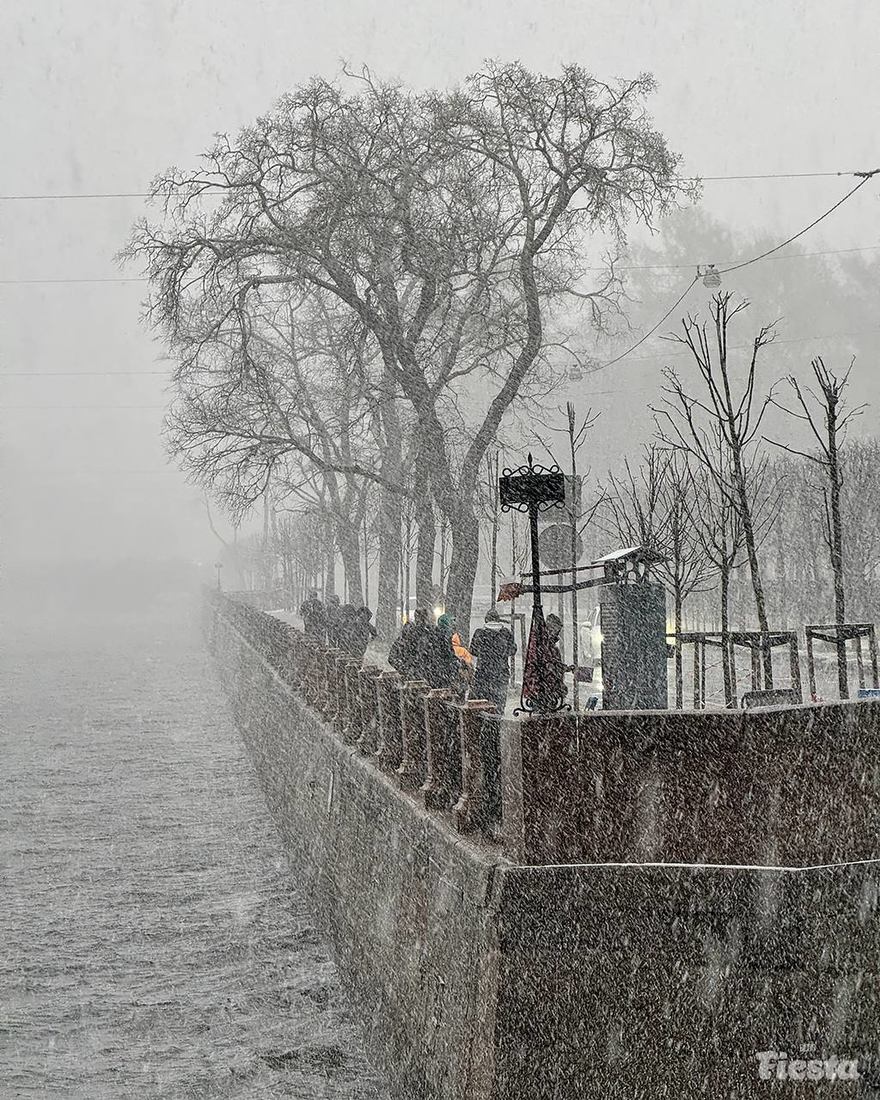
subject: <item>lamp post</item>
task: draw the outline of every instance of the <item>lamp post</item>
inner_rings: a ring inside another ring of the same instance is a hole
[[[216,577],[216,582],[218,591],[222,589],[221,580],[221,571],[223,567],[221,562],[215,563]]]
[[[505,468],[499,480],[499,499],[502,511],[515,510],[528,513],[529,519],[533,603],[531,624],[524,666],[520,708],[516,712],[554,713],[564,707],[565,691],[560,677],[554,674],[553,665],[558,662],[554,643],[549,636],[543,614],[539,551],[538,516],[540,511],[565,502],[565,478],[557,466],[547,468],[535,464],[530,453],[527,464],[516,469]]]

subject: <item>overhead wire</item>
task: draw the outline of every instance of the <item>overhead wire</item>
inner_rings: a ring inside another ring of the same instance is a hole
[[[843,171],[794,172],[718,175],[709,175],[680,177],[683,181],[693,182],[753,181],[758,180],[820,178],[855,176],[862,174],[856,170]],[[56,201],[79,200],[124,199],[147,199],[161,197],[151,192],[93,192],[91,193],[26,193],[6,195],[0,195],[0,201]],[[204,190],[199,193],[209,197],[225,194],[224,187],[216,190]],[[171,194],[180,193],[180,189],[172,189]]]
[[[752,258],[722,269],[716,269],[715,273],[720,276],[749,266],[772,255],[801,237],[838,209],[880,172],[880,168],[872,170],[850,173],[860,177],[859,182],[834,204],[806,226],[779,244]],[[681,294],[663,316],[631,347],[595,369],[594,373],[607,368],[627,357],[650,338],[684,300],[703,274],[698,266],[697,273]]]

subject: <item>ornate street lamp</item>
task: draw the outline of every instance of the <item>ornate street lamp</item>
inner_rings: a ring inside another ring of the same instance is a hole
[[[565,476],[556,465],[548,468],[535,464],[530,453],[527,464],[516,469],[505,468],[499,482],[499,498],[502,511],[515,510],[528,513],[529,518],[532,577],[533,608],[528,644],[524,662],[521,706],[516,712],[552,713],[563,708],[566,699],[563,679],[558,673],[559,656],[554,642],[550,637],[543,614],[539,551],[538,512],[565,503]]]
[[[721,275],[717,270],[715,264],[708,264],[705,268],[697,267],[697,277],[702,279],[704,286],[711,289],[718,288],[721,284]]]

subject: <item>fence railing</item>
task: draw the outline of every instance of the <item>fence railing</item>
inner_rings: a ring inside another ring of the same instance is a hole
[[[213,589],[206,594],[215,614],[206,625],[209,643],[214,646],[220,617],[266,659],[282,681],[332,729],[342,743],[353,747],[428,811],[448,815],[450,825],[463,834],[473,834],[493,844],[501,840],[501,780],[498,768],[484,766],[484,744],[497,744],[499,733],[495,704],[485,700],[456,698],[451,690],[431,688],[424,680],[403,680],[397,672],[362,663],[342,651],[308,641],[300,630],[276,617]]]
[[[673,712],[602,711],[501,720],[488,701],[456,699],[452,693],[371,665],[362,667],[347,654],[308,642],[300,631],[274,617],[216,592],[209,593],[206,633],[212,647],[230,627],[272,666],[280,680],[333,731],[333,735],[376,768],[407,797],[479,843],[502,844],[503,855],[519,863],[652,862],[801,866],[880,857],[880,700],[752,710]]]

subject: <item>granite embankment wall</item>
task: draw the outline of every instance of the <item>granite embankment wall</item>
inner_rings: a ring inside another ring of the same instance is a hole
[[[814,1056],[859,1059],[861,1082],[834,1081],[833,1095],[870,1095],[865,1078],[879,1052],[880,875],[875,864],[809,869],[632,865],[604,853],[641,836],[636,854],[659,848],[668,859],[700,823],[689,820],[679,835],[656,822],[681,810],[681,801],[659,799],[658,765],[647,748],[643,769],[618,741],[632,797],[615,787],[617,829],[599,843],[590,831],[608,832],[610,818],[573,815],[575,782],[594,816],[604,773],[618,767],[618,756],[590,773],[582,732],[569,727],[569,749],[562,753],[560,726],[515,724],[504,729],[504,839],[492,841],[480,831],[479,753],[467,710],[459,713],[463,762],[461,789],[448,800],[421,792],[408,770],[431,787],[431,722],[416,730],[408,704],[382,707],[388,688],[312,653],[292,628],[214,593],[206,598],[206,634],[222,673],[237,723],[256,761],[269,805],[330,941],[374,1062],[384,1070],[401,1100],[565,1100],[766,1096],[771,1086],[758,1079],[756,1053],[770,1049],[797,1054],[802,1044],[815,1044]],[[594,865],[549,857],[592,843],[603,859]],[[541,808],[565,759],[579,761],[547,809]],[[814,1095],[822,1085],[785,1081],[784,1095]],[[842,797],[869,799],[878,787],[844,785]],[[379,701],[374,715],[353,685],[374,689]],[[856,806],[848,814],[861,831],[872,807]],[[819,843],[804,820],[804,852],[814,854]],[[780,826],[780,818],[752,821],[752,834]],[[785,825],[785,852],[797,856],[795,830]]]

